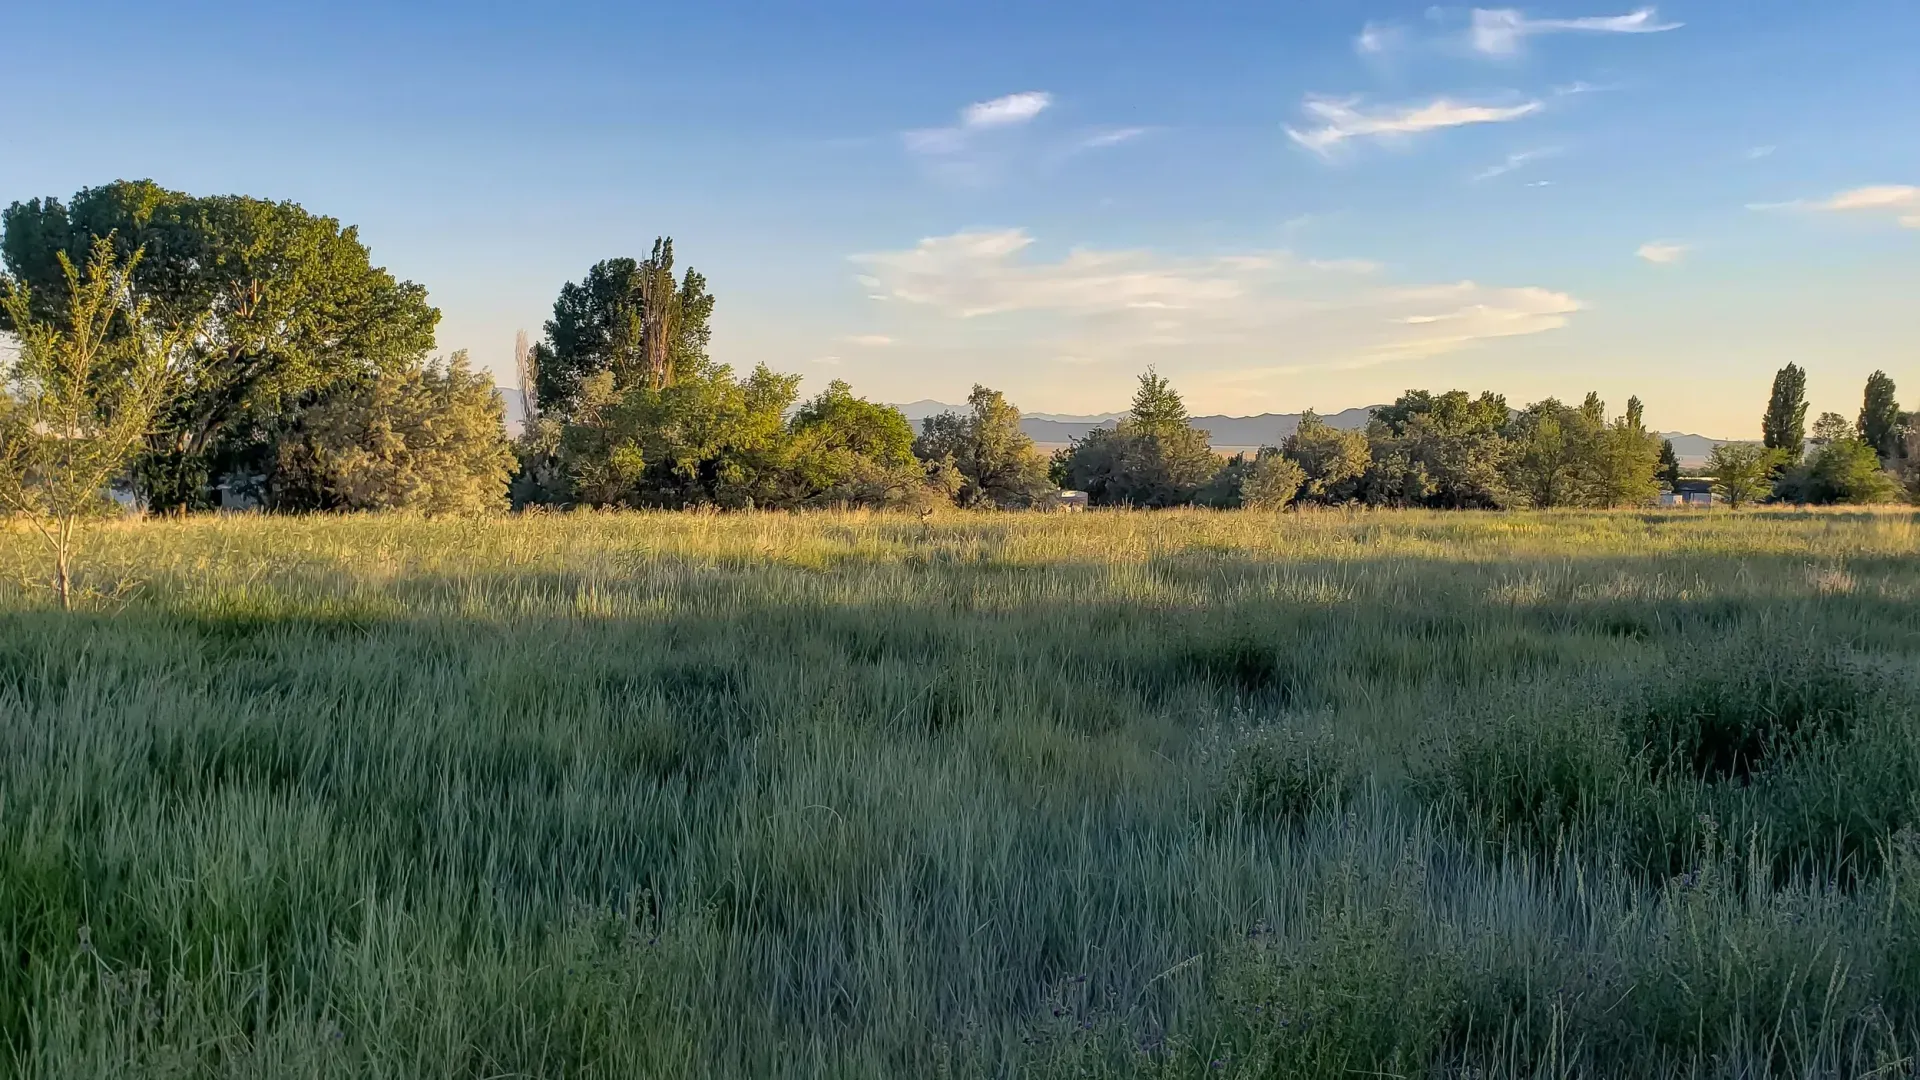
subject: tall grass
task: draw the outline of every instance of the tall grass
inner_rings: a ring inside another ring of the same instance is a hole
[[[97,539],[93,584],[138,583],[124,605],[66,617],[49,609],[27,537],[0,537],[0,1055],[18,1076],[1810,1076],[1913,1075],[1920,1036],[1920,535],[1913,514],[1164,514],[972,516],[568,515],[484,521],[214,518],[114,526]]]

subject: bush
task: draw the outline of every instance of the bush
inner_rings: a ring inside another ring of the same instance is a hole
[[[1782,479],[1779,492],[1782,498],[1800,503],[1861,505],[1895,501],[1900,493],[1898,482],[1882,469],[1879,457],[1871,446],[1855,437],[1835,439],[1816,449],[1806,462]]]
[[[294,436],[282,443],[269,489],[271,503],[285,509],[409,510],[431,514],[472,513],[505,508],[515,460],[503,427],[503,405],[487,374],[470,371],[464,351],[442,363],[429,362],[379,376],[329,395],[299,415]]]

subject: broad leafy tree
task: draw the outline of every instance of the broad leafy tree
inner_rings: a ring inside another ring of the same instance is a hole
[[[531,358],[537,395],[544,411],[565,416],[579,405],[582,380],[599,373],[610,373],[616,390],[643,383],[659,391],[681,377],[697,374],[706,362],[714,300],[704,277],[689,267],[675,284],[672,239],[660,238],[647,259],[615,258],[596,263],[580,281],[564,284],[545,325],[545,340],[533,348]]]
[[[1642,402],[1634,397],[1629,399],[1626,413],[1598,429],[1592,444],[1590,459],[1586,467],[1586,505],[1603,508],[1647,505],[1653,501],[1660,491],[1661,454],[1665,442],[1645,428]]]
[[[1785,455],[1785,451],[1753,443],[1740,442],[1720,444],[1712,448],[1706,463],[1706,472],[1712,479],[1712,492],[1727,504],[1736,509],[1765,499],[1773,490],[1773,477]]]
[[[1860,505],[1894,501],[1900,495],[1900,486],[1894,477],[1882,469],[1879,457],[1868,443],[1851,436],[1833,438],[1816,446],[1803,464],[1785,475],[1780,481],[1779,492],[1783,498],[1802,503]]]
[[[1414,505],[1438,508],[1496,508],[1506,500],[1503,473],[1511,447],[1504,434],[1511,413],[1503,396],[1487,392],[1474,397],[1459,389],[1437,395],[1425,390],[1410,390],[1391,405],[1375,409],[1368,430],[1372,461],[1363,486],[1368,502],[1390,505]]]
[[[1025,508],[1039,505],[1054,489],[1046,460],[1020,426],[1020,412],[998,391],[976,384],[969,395],[967,412],[938,414],[924,420],[913,451],[939,486],[952,486],[956,501],[963,507]]]
[[[1371,462],[1371,452],[1365,432],[1337,429],[1327,424],[1311,409],[1302,415],[1295,430],[1282,443],[1281,452],[1301,469],[1305,478],[1299,492],[1300,498],[1322,503],[1345,502],[1358,496],[1363,478]]]
[[[315,396],[350,382],[414,363],[431,349],[439,312],[427,304],[425,290],[374,265],[356,230],[296,205],[241,196],[193,196],[146,181],[122,181],[81,191],[68,204],[52,198],[13,203],[4,213],[0,245],[10,276],[29,290],[40,318],[59,318],[47,297],[60,292],[59,256],[82,262],[93,240],[110,236],[120,257],[143,252],[130,277],[130,299],[156,324],[198,327],[181,370],[179,388],[138,469],[141,486],[156,509],[205,506],[223,473],[258,471],[291,414]]]
[[[1583,505],[1587,496],[1589,463],[1600,431],[1589,413],[1551,398],[1527,406],[1509,426],[1512,449],[1508,474],[1508,485],[1524,503],[1538,509]]]

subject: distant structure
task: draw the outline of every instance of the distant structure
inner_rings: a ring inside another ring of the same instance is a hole
[[[1072,490],[1061,490],[1054,495],[1052,502],[1052,509],[1064,512],[1078,512],[1086,510],[1089,504],[1088,494],[1084,491]]]
[[[1663,507],[1686,508],[1710,508],[1719,502],[1711,491],[1711,485],[1703,481],[1682,481],[1676,490],[1659,496],[1659,505]]]

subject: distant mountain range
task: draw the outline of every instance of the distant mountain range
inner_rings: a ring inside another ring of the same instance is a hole
[[[1301,413],[1268,413],[1249,417],[1215,415],[1191,417],[1191,425],[1209,432],[1211,444],[1220,451],[1231,452],[1278,444],[1297,428]],[[1032,413],[1023,415],[1021,429],[1038,444],[1048,449],[1067,445],[1097,428],[1112,428],[1124,413],[1089,415]],[[1689,433],[1663,432],[1660,436],[1672,441],[1683,468],[1699,468],[1713,447],[1729,441]],[[895,406],[918,428],[925,418],[947,412],[962,412],[965,407],[927,399]],[[1321,416],[1328,425],[1341,429],[1360,430],[1366,427],[1373,407],[1362,407]],[[506,404],[506,422],[509,433],[518,435],[523,423],[518,392],[502,386],[499,390]]]

